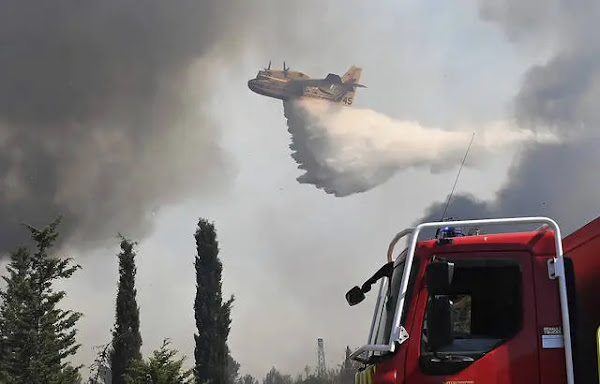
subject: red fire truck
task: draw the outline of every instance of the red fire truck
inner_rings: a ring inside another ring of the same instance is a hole
[[[346,299],[351,306],[361,302],[374,283],[381,281],[367,343],[352,354],[351,358],[364,364],[356,375],[356,384],[542,384],[599,383],[600,327],[600,217],[562,239],[560,229],[554,220],[543,216],[425,223],[398,233],[389,246],[387,263],[360,287],[356,286],[346,293]],[[402,237],[407,237],[407,247],[394,259],[394,246]],[[521,225],[533,226],[526,231],[510,232],[509,228]],[[420,240],[418,235],[426,235],[430,231],[430,238]]]

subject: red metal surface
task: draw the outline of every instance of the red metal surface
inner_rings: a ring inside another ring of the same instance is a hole
[[[436,376],[428,375],[422,372],[419,366],[420,348],[420,339],[427,296],[426,289],[421,289],[418,300],[418,314],[413,321],[409,333],[415,336],[409,339],[409,352],[406,363],[406,384],[437,384],[449,381],[454,381],[462,383],[479,382],[484,378],[486,383],[492,384],[511,383],[539,383],[539,374],[536,368],[538,359],[538,354],[536,332],[536,318],[535,311],[523,311],[523,327],[516,335],[471,364],[463,370],[453,375]],[[458,253],[444,253],[444,257],[453,260],[469,258],[497,258],[508,257],[519,260],[522,268],[523,290],[523,308],[533,308],[535,304],[534,290],[532,282],[532,264],[530,252],[514,250],[508,251],[497,251]]]
[[[541,344],[541,324],[560,325],[560,313],[556,307],[558,300],[556,281],[548,280],[545,259],[555,251],[553,232],[547,231],[542,233],[532,232],[471,236],[454,238],[453,244],[437,246],[435,240],[425,241],[418,244],[415,256],[423,261],[415,283],[414,297],[407,317],[406,328],[410,336],[409,340],[399,347],[395,354],[378,364],[373,380],[373,384],[402,384],[453,383],[540,383],[540,375],[539,364],[546,363],[556,365],[548,374],[542,374],[542,378],[550,380],[545,382],[556,384],[549,375],[564,379],[564,349],[544,351],[540,358]],[[523,326],[515,336],[490,352],[457,374],[445,376],[426,376],[419,367],[420,339],[427,295],[424,283],[424,272],[428,259],[434,253],[451,259],[480,257],[485,256],[517,258],[522,264],[523,306]],[[536,308],[536,300],[542,303],[540,308]],[[539,315],[548,317],[538,322]],[[548,294],[547,290],[552,290],[554,294]]]
[[[591,382],[598,383],[598,352],[595,343],[596,330],[600,324],[600,217],[563,239],[564,254],[573,260],[575,279],[575,312],[571,327],[575,331],[574,350],[575,380],[581,382]]]

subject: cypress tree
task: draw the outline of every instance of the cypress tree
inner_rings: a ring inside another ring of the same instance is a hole
[[[195,379],[197,384],[228,384],[228,374],[227,370],[229,353],[227,343],[231,321],[230,317],[231,307],[234,299],[233,295],[226,303],[222,301],[221,286],[222,264],[218,256],[219,248],[216,232],[213,224],[202,218],[198,221],[197,229],[194,236],[196,241],[197,253],[195,258],[196,284],[197,289],[194,306],[197,332],[194,336],[195,340]]]
[[[111,362],[112,384],[121,384],[125,383],[125,375],[134,361],[141,359],[141,351],[142,339],[139,330],[140,321],[139,318],[139,308],[136,301],[135,276],[136,272],[134,246],[138,244],[131,241],[120,235],[121,241],[121,251],[118,255],[119,261],[119,276],[118,291],[116,301],[116,314],[115,327],[113,331]]]
[[[54,291],[53,282],[58,279],[69,279],[80,266],[71,264],[72,258],[63,259],[49,256],[47,252],[52,247],[58,236],[56,229],[60,222],[60,218],[40,230],[27,225],[37,246],[36,252],[32,255],[27,248],[21,247],[11,254],[11,260],[7,268],[8,276],[2,276],[6,283],[6,290],[0,293],[2,300],[0,307],[0,381],[4,383],[29,383],[34,384],[75,383],[80,380],[79,367],[74,367],[63,361],[77,352],[80,346],[75,339],[76,333],[75,324],[82,314],[74,311],[58,309],[57,305],[67,294],[63,291]]]

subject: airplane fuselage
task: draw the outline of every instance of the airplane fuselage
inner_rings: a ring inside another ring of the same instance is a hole
[[[258,94],[282,100],[287,100],[294,97],[293,92],[288,80],[270,79],[269,80],[256,78],[258,79],[252,79],[248,81],[248,87],[254,92]],[[297,97],[302,95],[296,95]]]
[[[346,105],[352,104],[355,91],[355,87],[363,87],[355,82],[360,75],[360,69],[355,69],[352,73],[357,75],[347,82],[336,75],[330,74],[326,79],[313,79],[303,73],[294,71],[284,71],[267,69],[258,72],[256,78],[249,80],[248,85],[249,89],[258,94],[269,97],[281,100],[289,100],[297,98],[314,98],[323,99]]]

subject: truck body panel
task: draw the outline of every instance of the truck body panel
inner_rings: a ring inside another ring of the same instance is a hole
[[[560,265],[553,263],[556,257],[556,247],[563,245],[564,255],[571,342],[576,383],[598,383],[600,352],[596,335],[600,325],[600,217],[557,243],[553,231],[544,226],[537,231],[453,237],[447,242],[440,242],[437,238],[416,243],[413,266],[406,294],[401,324],[409,335],[408,339],[397,343],[394,351],[371,354],[374,359],[365,364],[365,370],[357,374],[357,382],[373,384],[494,383],[562,384],[567,382],[566,352],[562,333],[563,315],[559,291],[559,280],[551,275],[556,267],[560,274]],[[428,291],[426,276],[427,266],[439,259],[454,264],[454,276],[449,291],[442,295],[451,297],[453,337],[452,342],[441,348],[428,346],[427,315],[432,298]],[[393,275],[389,277],[391,301],[396,299],[391,292],[400,288]],[[383,344],[388,334],[373,335],[370,344]],[[386,329],[390,325],[378,324],[376,329]],[[390,321],[389,313],[382,322]]]
[[[600,323],[600,217],[599,217],[563,239],[564,255],[573,261],[574,283],[575,292],[572,299],[573,326],[572,331],[573,336],[575,377],[577,382],[588,383],[598,383],[598,354],[595,336]]]

